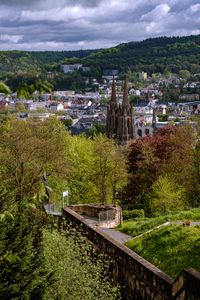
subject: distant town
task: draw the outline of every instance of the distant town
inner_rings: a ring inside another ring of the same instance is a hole
[[[112,89],[112,81],[114,76],[116,87],[116,96],[119,103],[122,103],[123,93],[123,80],[119,79],[119,70],[104,70],[101,83],[95,78],[85,79],[91,81],[93,86],[95,86],[95,92],[85,90],[85,91],[79,94],[72,90],[52,91],[39,93],[36,89],[31,97],[26,100],[22,92],[20,98],[17,93],[7,94],[0,93],[0,121],[6,113],[15,115],[17,119],[30,119],[34,122],[43,120],[50,117],[51,115],[55,115],[66,125],[66,129],[70,131],[73,136],[81,133],[88,134],[96,124],[106,125],[106,119],[107,105],[110,101]],[[128,90],[130,102],[133,110],[135,137],[142,137],[153,132],[152,124],[154,111],[156,115],[156,129],[171,123],[179,125],[185,122],[187,119],[200,113],[200,80],[192,81],[186,71],[183,70],[181,76],[169,74],[153,74],[150,76],[145,72],[137,73],[137,80],[134,81],[129,79],[128,84]],[[72,65],[61,65],[61,69],[66,73],[76,72],[82,67],[81,63]],[[200,74],[195,74],[195,79],[200,79]],[[88,71],[89,67],[85,67],[83,71]]]

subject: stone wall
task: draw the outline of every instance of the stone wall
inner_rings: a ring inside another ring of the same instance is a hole
[[[113,228],[123,223],[122,210],[120,207],[108,205],[94,204],[79,204],[77,205],[70,205],[69,208],[77,213],[81,215],[87,215],[87,216],[99,218],[99,214],[104,213],[105,213],[105,219],[101,219],[99,222],[101,225],[102,226],[109,228]],[[109,215],[114,217],[110,218],[109,216],[107,220],[106,216],[106,212],[108,213],[112,213]]]
[[[82,233],[87,239],[93,243],[98,250],[108,255],[112,258],[111,266],[112,274],[114,281],[120,283],[122,290],[122,295],[124,300],[140,300],[144,299],[159,300],[170,299],[183,300],[181,299],[190,300],[200,300],[200,273],[192,269],[186,270],[183,271],[176,280],[175,280],[157,268],[122,244],[119,243],[108,236],[95,226],[89,223],[81,216],[69,208],[63,210],[63,218],[65,221],[78,229],[81,227]]]

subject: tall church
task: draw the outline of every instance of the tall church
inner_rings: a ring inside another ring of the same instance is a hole
[[[115,81],[113,76],[112,91],[111,99],[107,108],[106,132],[106,133],[109,138],[114,137],[118,144],[121,145],[126,145],[129,141],[134,139],[134,133],[133,116],[132,109],[129,102],[128,91],[127,80],[125,80],[124,86],[123,99],[122,104],[118,104],[117,101],[116,94]]]

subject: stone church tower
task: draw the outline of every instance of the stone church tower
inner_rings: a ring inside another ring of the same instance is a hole
[[[113,136],[116,140],[118,144],[123,145],[127,145],[128,141],[134,139],[134,133],[133,118],[132,109],[129,102],[127,80],[125,80],[123,98],[122,105],[118,104],[117,101],[116,96],[115,81],[113,77],[112,90],[112,94],[110,102],[107,108],[107,116],[106,129],[106,133],[108,137],[112,137]]]

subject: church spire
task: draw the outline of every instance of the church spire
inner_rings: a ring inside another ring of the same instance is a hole
[[[116,95],[116,91],[115,82],[114,76],[113,75],[112,89],[111,99],[110,102],[113,103],[117,103]]]
[[[128,93],[128,89],[127,78],[126,78],[124,83],[124,87],[123,98],[122,107],[129,107],[130,106]]]

